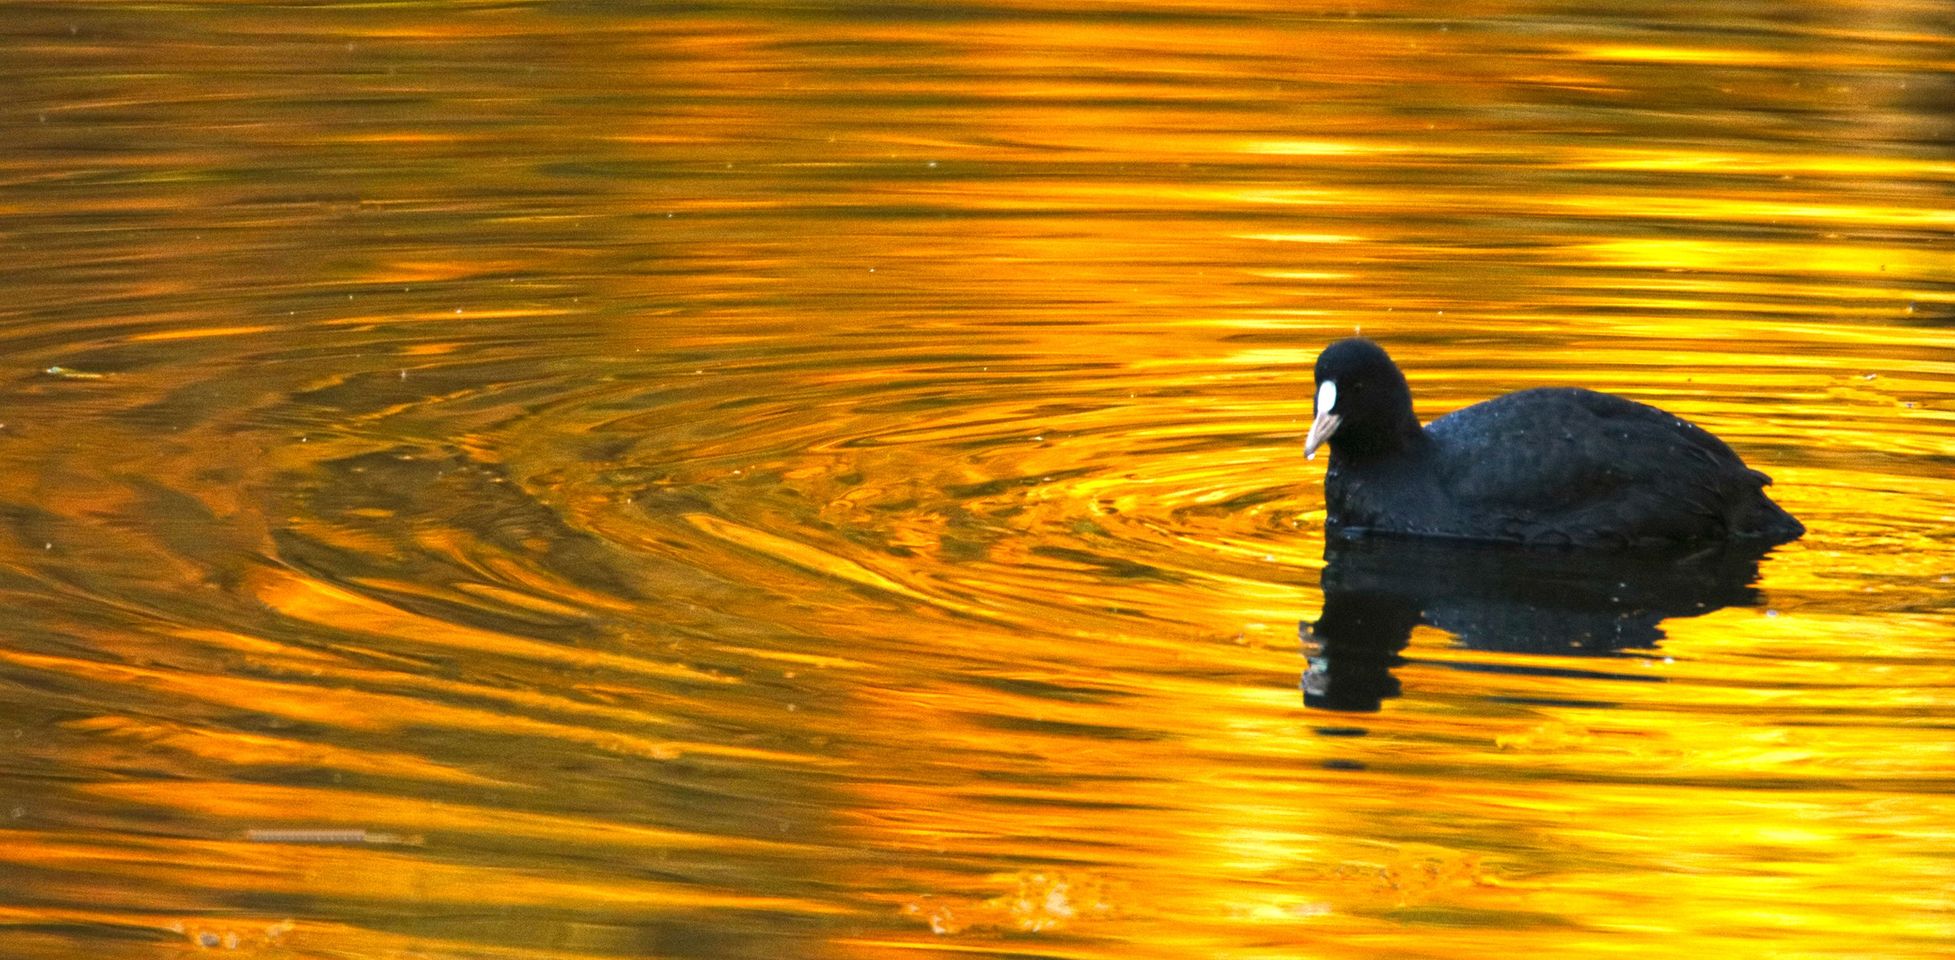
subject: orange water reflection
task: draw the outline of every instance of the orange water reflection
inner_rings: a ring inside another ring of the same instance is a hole
[[[1084,12],[1025,2],[919,11],[703,6],[654,13],[505,3],[458,10],[209,8],[180,16],[120,5],[14,11],[0,205],[13,219],[0,410],[0,589],[15,621],[0,641],[0,953],[8,957],[896,957],[928,952],[1052,957],[1939,956],[1955,934],[1949,865],[1955,460],[1945,10],[1896,1],[1784,11],[1643,4],[1592,10],[1466,4],[1437,19],[1378,4],[1330,12],[1183,2]],[[1329,606],[1319,470],[1299,457],[1314,350],[1355,327],[1391,343],[1429,418],[1507,389],[1581,383],[1663,405],[1728,437],[1812,533],[1758,561],[1755,590],[1611,646],[1542,648],[1423,607],[1368,662],[1368,713],[1307,707],[1315,667],[1298,635]]]

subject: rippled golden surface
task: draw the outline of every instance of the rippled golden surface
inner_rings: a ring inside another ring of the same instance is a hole
[[[452,5],[15,4],[2,21],[0,591],[0,954],[10,958],[237,956],[474,958],[777,957],[1940,957],[1955,938],[1955,383],[1951,27],[1942,3],[1467,5],[1067,5]],[[1548,593],[1644,589],[1655,611],[1576,644],[1540,638],[1584,621],[1474,581],[1476,560],[1397,556],[1341,576],[1393,580],[1426,604],[1403,649],[1351,650],[1298,631],[1329,613],[1319,466],[1298,457],[1315,350],[1356,327],[1390,344],[1429,417],[1513,388],[1580,383],[1659,404],[1726,436],[1812,530],[1709,601],[1665,575],[1547,569]]]

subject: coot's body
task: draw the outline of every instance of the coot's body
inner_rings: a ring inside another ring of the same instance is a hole
[[[1332,451],[1325,483],[1328,529],[1342,537],[1383,534],[1603,548],[1746,539],[1782,542],[1801,536],[1805,528],[1762,493],[1770,477],[1748,468],[1726,444],[1702,429],[1654,407],[1582,388],[1542,388],[1513,393],[1460,410],[1420,428],[1402,375],[1380,347],[1355,338],[1330,345],[1317,359],[1318,405],[1307,452],[1328,440]]]

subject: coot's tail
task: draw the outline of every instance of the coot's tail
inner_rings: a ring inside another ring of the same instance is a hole
[[[1734,518],[1732,531],[1738,536],[1761,539],[1773,544],[1786,543],[1805,535],[1806,529],[1802,523],[1773,501],[1760,488]],[[1769,478],[1753,471],[1767,486],[1771,482]]]
[[[1766,500],[1758,512],[1760,516],[1754,521],[1757,525],[1753,534],[1775,544],[1790,542],[1799,538],[1805,534],[1806,528],[1802,523],[1774,503]]]

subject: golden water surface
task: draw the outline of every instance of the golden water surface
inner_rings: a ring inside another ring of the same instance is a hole
[[[1955,22],[1945,1],[1349,3],[531,3],[0,3],[0,958],[658,958],[1939,957],[1955,943]],[[1812,532],[1766,556],[1688,557],[1650,567],[1419,549],[1325,556],[1320,463],[1300,458],[1315,351],[1361,327],[1405,365],[1425,418],[1517,387],[1582,384],[1658,404],[1724,435]]]

